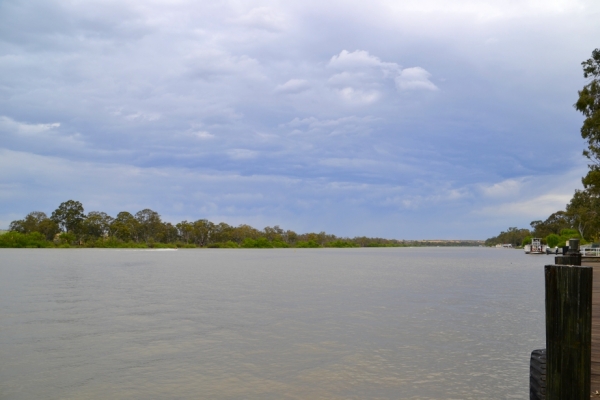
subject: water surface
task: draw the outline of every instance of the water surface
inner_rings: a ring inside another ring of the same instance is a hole
[[[553,262],[552,256],[526,256],[522,251],[480,248],[386,248],[382,249],[286,249],[254,250],[197,249],[173,251],[42,249],[0,249],[0,399],[492,399],[528,399],[529,352],[544,347],[543,265]]]

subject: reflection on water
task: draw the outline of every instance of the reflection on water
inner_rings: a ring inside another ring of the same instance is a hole
[[[544,347],[543,304],[543,265],[553,262],[550,256],[525,256],[521,251],[496,249],[403,249],[371,249],[183,250],[172,252],[121,250],[26,250],[0,249],[0,399],[126,399],[139,398],[198,399],[528,399],[529,351]]]

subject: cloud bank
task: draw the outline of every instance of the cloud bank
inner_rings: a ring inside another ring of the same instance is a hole
[[[62,200],[80,199],[88,211],[100,209],[113,213],[150,207],[172,220],[205,218],[237,224],[279,225],[298,230],[323,230],[340,235],[369,235],[396,238],[486,238],[509,226],[526,226],[555,207],[562,208],[586,171],[578,129],[582,119],[571,107],[583,82],[579,65],[597,45],[599,4],[587,1],[475,1],[335,2],[176,2],[104,1],[74,2],[10,0],[0,3],[0,155],[0,229],[33,209],[51,212]]]

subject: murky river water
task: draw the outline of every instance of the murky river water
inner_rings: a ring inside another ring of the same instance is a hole
[[[0,249],[0,399],[509,399],[528,399],[529,352],[544,347],[543,265],[553,263],[551,256],[527,256],[516,250],[488,249],[403,248],[399,249],[328,249],[135,251],[131,250],[24,250]]]

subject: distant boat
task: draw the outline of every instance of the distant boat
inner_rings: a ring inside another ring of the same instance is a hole
[[[531,244],[525,245],[524,248],[525,254],[546,254],[546,250],[547,246],[541,243],[541,239],[539,238],[532,238],[532,240]]]

